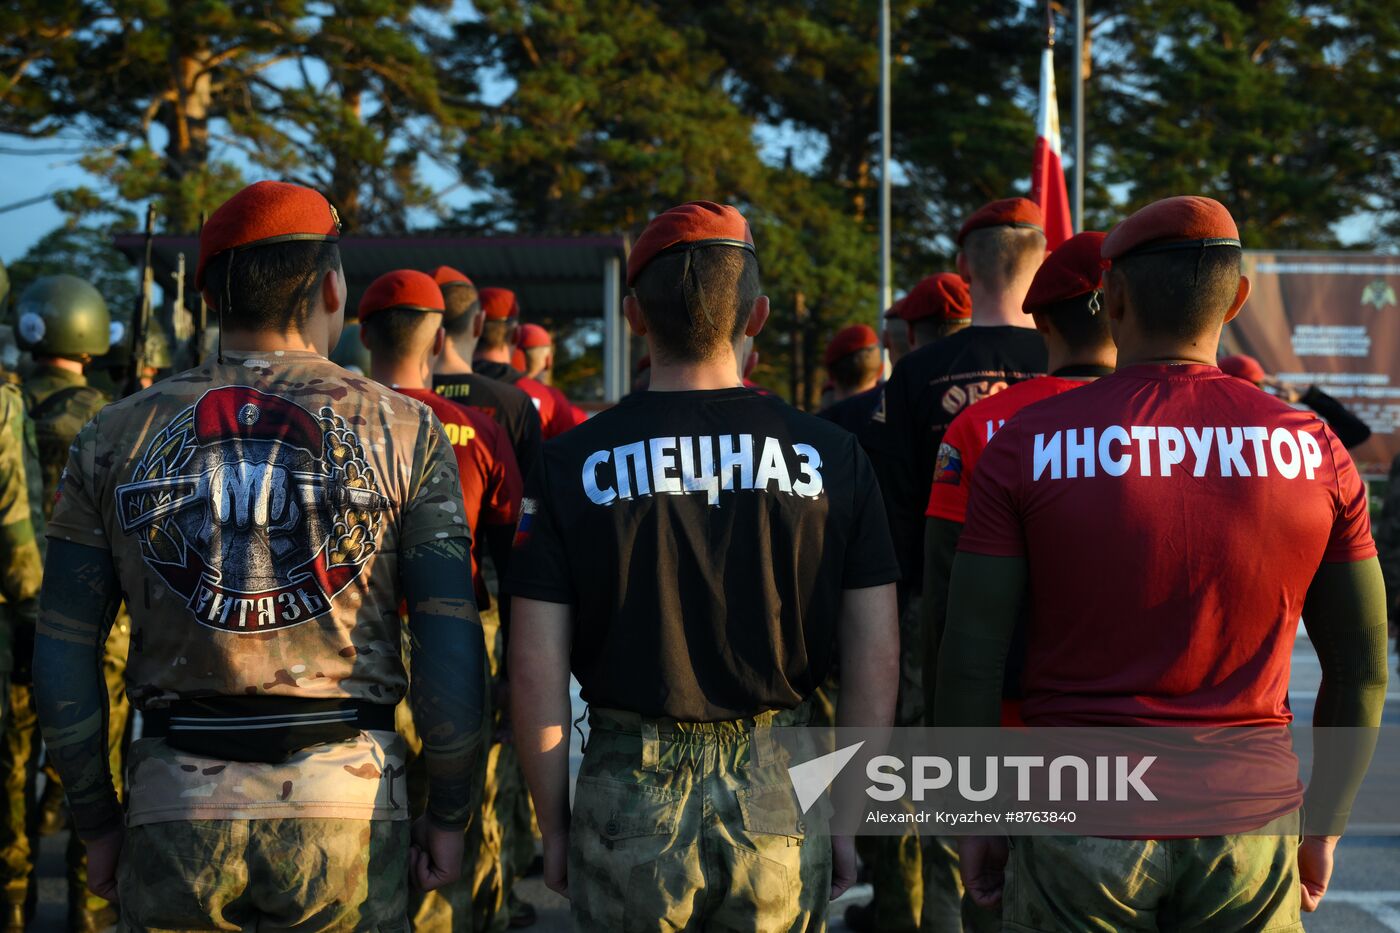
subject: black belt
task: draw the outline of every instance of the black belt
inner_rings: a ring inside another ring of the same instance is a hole
[[[395,731],[394,706],[355,700],[321,700],[275,696],[217,697],[173,701],[169,706],[143,711],[143,737],[164,738],[171,747],[205,757],[235,761],[282,762],[297,751],[319,744],[344,741],[355,738],[361,730]]]

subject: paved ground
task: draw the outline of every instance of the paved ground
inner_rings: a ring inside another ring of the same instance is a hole
[[[1304,919],[1309,933],[1400,933],[1400,837],[1345,837],[1339,849],[1333,885],[1320,911]],[[63,836],[44,839],[41,860],[41,905],[35,931],[58,933],[63,930]],[[1316,659],[1306,636],[1301,633],[1295,650],[1291,702],[1300,719],[1308,719],[1320,677]],[[538,879],[527,879],[520,892],[537,907],[541,920],[533,929],[542,933],[562,933],[569,930],[566,902],[546,889]],[[849,891],[833,912],[832,933],[847,930],[840,918],[846,904],[867,901],[871,893],[867,885]],[[1400,725],[1400,684],[1392,683],[1386,707],[1385,724]],[[578,758],[578,741],[574,742],[576,768]]]

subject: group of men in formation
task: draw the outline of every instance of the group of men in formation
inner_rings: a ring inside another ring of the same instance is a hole
[[[629,250],[623,315],[650,352],[637,392],[588,420],[548,382],[549,335],[521,323],[515,296],[449,268],[387,272],[349,309],[336,212],[319,192],[261,181],[228,200],[202,228],[195,282],[220,320],[214,357],[115,402],[84,381],[84,366],[108,350],[106,309],[71,283],[20,298],[16,331],[34,359],[23,388],[3,386],[3,593],[12,648],[4,753],[9,805],[1,861],[11,929],[33,920],[38,730],[72,822],[70,925],[146,929],[499,930],[531,919],[510,891],[540,847],[545,884],[567,897],[580,930],[816,930],[857,876],[857,844],[799,805],[772,728],[826,722],[844,726],[1275,726],[1289,723],[1288,662],[1302,615],[1325,672],[1314,724],[1375,727],[1386,687],[1386,604],[1360,476],[1328,424],[1216,366],[1221,330],[1248,299],[1236,223],[1220,203],[1191,195],[1152,203],[1104,234],[1082,232],[1048,254],[1039,208],[1018,197],[986,204],[957,231],[957,272],[927,277],[887,312],[883,337],[860,324],[838,332],[825,355],[833,396],[820,417],[806,415],[745,380],[770,310],[749,225],[735,208],[697,200],[658,214]],[[1257,800],[1258,824],[1187,839],[860,838],[876,897],[846,920],[867,930],[1295,929],[1327,890],[1336,835],[1302,835],[1296,794]],[[1356,783],[1343,779],[1309,796],[1307,810],[1345,820]],[[571,675],[589,708],[587,737],[571,794]],[[897,361],[884,383],[882,349]]]

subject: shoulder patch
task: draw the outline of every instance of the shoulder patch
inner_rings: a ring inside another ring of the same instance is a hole
[[[951,444],[945,442],[940,445],[934,473],[934,484],[960,485],[962,480],[963,463],[960,451]]]

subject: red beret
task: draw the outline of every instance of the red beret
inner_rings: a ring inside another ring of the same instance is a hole
[[[479,290],[480,302],[487,320],[503,320],[518,317],[519,312],[517,300],[514,292],[508,289],[492,287],[486,287]]]
[[[340,233],[339,217],[325,197],[312,189],[284,182],[262,181],[248,186],[222,204],[206,221],[200,232],[200,250],[195,275],[196,288],[203,289],[205,267],[213,257],[226,251],[279,242],[301,240],[338,241]]]
[[[1236,377],[1257,385],[1263,383],[1267,378],[1267,374],[1259,362],[1251,356],[1241,354],[1224,358],[1219,361],[1219,368],[1228,375]]]
[[[432,273],[433,280],[440,286],[445,286],[451,284],[458,284],[473,285],[472,280],[465,274],[450,266],[443,265],[436,268]]]
[[[970,294],[967,283],[958,275],[950,273],[939,273],[923,279],[898,303],[894,315],[908,322],[913,322],[932,318],[951,321],[969,319],[972,312]]]
[[[986,228],[1006,226],[1033,229],[1044,233],[1043,213],[1039,205],[1029,199],[1016,197],[998,200],[987,204],[980,208],[969,217],[960,228],[956,238],[957,245],[961,246],[965,237],[973,231]]]
[[[1106,262],[1101,258],[1100,250],[1106,234],[1087,230],[1065,241],[1048,256],[1036,272],[1023,304],[1023,311],[1028,314],[1044,311],[1062,302],[1088,294],[1099,288]]]
[[[530,323],[526,323],[520,326],[517,338],[517,346],[522,349],[531,349],[552,346],[552,338],[546,329],[538,325]]]
[[[358,320],[363,323],[380,310],[398,309],[443,313],[444,302],[440,288],[428,274],[415,270],[402,269],[385,273],[373,281],[360,300],[358,308]]]
[[[1102,258],[1114,260],[1132,253],[1146,253],[1188,248],[1219,246],[1241,247],[1237,226],[1228,210],[1219,201],[1199,196],[1179,196],[1159,200],[1139,210],[1113,228],[1102,245]]]
[[[879,337],[872,328],[864,324],[854,324],[846,327],[837,332],[826,348],[824,359],[825,365],[830,366],[838,360],[865,348],[879,346]]]
[[[654,218],[632,246],[627,263],[627,286],[632,286],[643,269],[656,257],[673,251],[713,245],[725,245],[743,248],[756,255],[752,234],[748,223],[736,208],[709,201],[693,201],[670,209]]]

